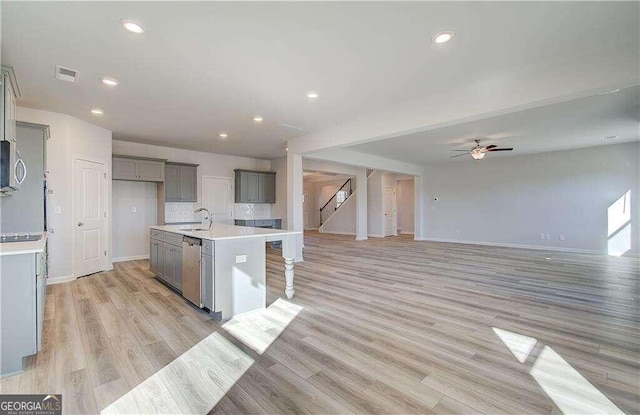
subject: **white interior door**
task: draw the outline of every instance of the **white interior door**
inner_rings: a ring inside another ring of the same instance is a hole
[[[308,229],[310,228],[309,223],[309,217],[310,201],[308,193],[304,193],[303,196],[303,215],[304,221],[303,219],[304,225],[304,229]]]
[[[383,209],[384,207],[384,236],[396,235],[396,230],[395,197],[395,188],[390,186],[386,186],[384,190]]]
[[[233,210],[231,178],[214,177],[208,176],[203,176],[202,185],[202,207],[209,209],[213,217],[214,223],[220,223],[233,224]]]
[[[104,164],[80,159],[76,159],[74,163],[73,183],[74,245],[74,275],[78,277],[105,270],[107,266],[106,230],[107,226],[106,197],[107,188],[106,183],[106,169]]]

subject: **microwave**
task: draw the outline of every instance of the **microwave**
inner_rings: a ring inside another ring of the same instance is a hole
[[[20,184],[25,180],[27,171],[26,166],[16,149],[16,145],[15,141],[3,140],[0,143],[0,191],[5,193],[19,189]]]

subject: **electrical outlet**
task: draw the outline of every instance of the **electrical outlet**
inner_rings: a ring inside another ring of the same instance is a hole
[[[137,208],[136,207],[132,207],[131,209],[132,213],[136,213],[137,212]]]
[[[543,240],[545,239],[545,234],[546,233],[542,232],[540,234],[540,239]]]
[[[246,263],[247,261],[247,255],[236,255],[236,264],[241,263]]]
[[[564,235],[559,235],[559,239],[560,241],[564,241],[565,237]]]
[[[60,206],[55,206],[54,209],[54,213],[57,214],[61,214],[62,212],[62,210]]]
[[[550,239],[550,235],[547,233],[545,233],[545,240],[549,240]]]

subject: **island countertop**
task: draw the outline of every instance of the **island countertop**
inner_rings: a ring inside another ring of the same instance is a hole
[[[266,237],[272,239],[282,236],[302,234],[302,231],[297,231],[274,229],[247,227],[214,223],[210,230],[189,230],[198,227],[207,227],[200,225],[196,226],[192,225],[159,225],[149,227],[152,229],[179,234],[196,238],[210,240],[214,241],[219,240],[247,238],[260,237]]]

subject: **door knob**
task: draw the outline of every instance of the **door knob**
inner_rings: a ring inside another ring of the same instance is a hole
[[[85,224],[82,222],[78,222],[77,226],[78,224],[78,226],[82,226]]]

